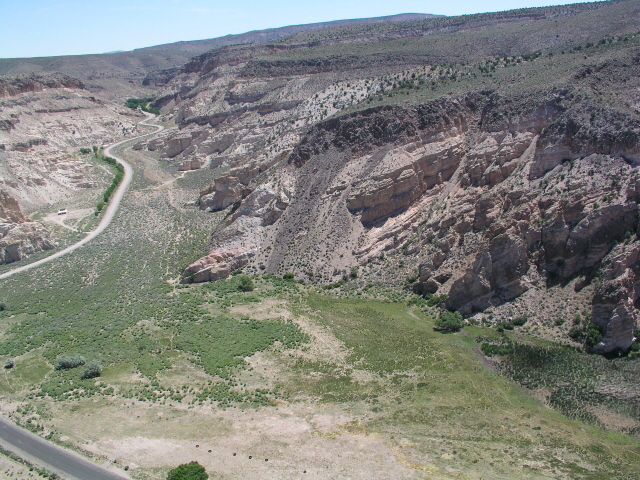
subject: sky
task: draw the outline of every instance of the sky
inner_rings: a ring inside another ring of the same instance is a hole
[[[360,18],[407,13],[426,13],[452,16],[465,14],[507,10],[517,8],[576,3],[576,1],[514,0],[487,0],[483,2],[468,0],[433,1],[401,0],[280,0],[276,1],[260,0],[83,0],[0,0],[0,58],[87,54],[126,50],[185,40],[198,40],[262,29],[351,18]]]

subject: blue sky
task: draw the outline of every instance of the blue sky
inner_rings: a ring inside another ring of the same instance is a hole
[[[126,50],[183,40],[196,40],[261,29],[350,18],[362,18],[411,12],[450,15],[506,10],[516,8],[575,3],[575,1],[515,0],[488,0],[484,2],[461,0],[438,1],[394,0],[326,0],[311,2],[303,0],[270,1],[266,0],[105,0],[101,1],[49,0],[0,0],[0,58],[68,55]]]

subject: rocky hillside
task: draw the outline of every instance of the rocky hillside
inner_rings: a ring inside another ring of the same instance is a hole
[[[78,189],[91,188],[93,184],[88,165],[78,157],[78,148],[109,143],[122,136],[133,133],[141,116],[128,109],[110,104],[90,94],[79,81],[59,74],[41,77],[37,76],[0,77],[0,187],[17,200],[25,211],[32,211],[45,205],[55,203],[74,194]]]
[[[50,234],[42,225],[23,216],[22,212],[32,212],[73,197],[84,190],[97,187],[91,171],[94,167],[80,157],[79,149],[110,142],[137,131],[136,123],[142,116],[128,109],[110,104],[89,93],[80,81],[60,74],[54,74],[47,76],[0,77],[0,189],[2,195],[0,236],[0,264],[19,260],[28,254],[53,247],[55,243]]]
[[[289,271],[300,279],[346,289],[364,289],[369,285],[400,284],[426,295],[438,295],[449,308],[488,322],[523,315],[536,319],[533,327],[541,336],[568,336],[571,325],[557,318],[588,317],[602,337],[591,348],[602,353],[628,349],[634,340],[637,318],[638,194],[637,163],[640,159],[640,37],[632,20],[640,14],[640,1],[627,1],[522,10],[497,14],[419,21],[412,28],[382,25],[302,34],[271,44],[229,47],[197,57],[182,68],[156,75],[152,81],[164,89],[156,103],[179,127],[135,148],[159,151],[162,158],[182,170],[215,169],[218,177],[197,199],[201,210],[227,210],[226,218],[211,237],[211,252],[184,270],[183,282],[207,281],[228,276],[234,269],[282,274]]]
[[[229,45],[246,44],[253,44],[276,40],[299,32],[324,30],[340,26],[367,25],[379,23],[394,24],[436,17],[428,14],[407,13],[382,17],[343,20],[291,26],[254,31],[210,39],[178,42],[136,49],[131,51],[105,54],[77,55],[46,57],[0,59],[0,75],[24,75],[33,74],[41,76],[53,73],[59,73],[81,80],[89,91],[109,100],[116,100],[120,103],[128,97],[146,97],[153,93],[149,81],[143,82],[151,72],[167,69],[177,69],[190,60],[194,56]]]
[[[23,215],[17,201],[5,192],[0,189],[0,264],[11,263],[22,259],[29,254],[53,248],[57,245],[50,238],[50,232],[39,222],[35,222]]]

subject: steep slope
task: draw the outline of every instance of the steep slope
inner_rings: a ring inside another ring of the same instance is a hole
[[[50,239],[50,233],[41,223],[33,221],[23,215],[17,201],[5,192],[0,189],[0,264],[10,263],[20,260],[29,254],[44,250],[52,249],[56,246],[55,242]]]
[[[90,94],[79,80],[59,74],[46,76],[0,77],[0,189],[2,193],[0,263],[7,263],[22,259],[25,255],[56,246],[51,234],[43,225],[24,216],[22,212],[34,212],[62,201],[69,201],[88,189],[96,189],[98,185],[91,164],[78,153],[80,149],[111,142],[118,138],[135,133],[140,115],[126,108],[112,105]]]
[[[299,278],[329,285],[359,277],[342,288],[357,288],[369,283],[402,284],[408,276],[415,292],[442,296],[448,307],[480,319],[507,319],[522,313],[535,317],[540,335],[567,335],[570,325],[554,330],[554,320],[588,310],[603,337],[591,347],[600,352],[627,350],[634,340],[637,314],[637,163],[639,159],[640,45],[633,20],[640,12],[640,1],[627,1],[519,11],[418,22],[432,27],[419,30],[382,25],[300,35],[274,44],[229,47],[197,57],[177,72],[168,72],[159,84],[167,84],[157,103],[180,127],[149,143],[136,146],[161,151],[161,157],[184,170],[217,168],[218,178],[202,192],[197,204],[207,211],[230,210],[211,238],[211,253],[184,270],[183,282],[215,280],[238,268],[283,274],[290,271]],[[580,38],[552,33],[582,31]],[[446,65],[440,64],[444,50],[449,52]]]

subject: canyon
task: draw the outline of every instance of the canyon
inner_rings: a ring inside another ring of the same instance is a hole
[[[180,463],[196,459],[216,478],[411,478],[635,478],[638,472],[640,243],[640,0],[616,0],[450,17],[416,14],[295,26],[111,54],[47,59],[0,59],[0,274],[78,241],[104,216],[103,194],[116,172],[101,155],[118,155],[134,168],[131,183],[109,227],[72,254],[2,280],[0,354],[13,362],[0,386],[0,410],[10,419],[55,442],[100,458],[116,474],[159,480]],[[97,377],[83,378],[79,368],[57,368],[61,358],[81,356],[102,369]],[[141,123],[144,109],[156,112],[157,133]],[[456,328],[442,328],[442,319],[460,320]],[[127,98],[143,108],[126,108]]]

